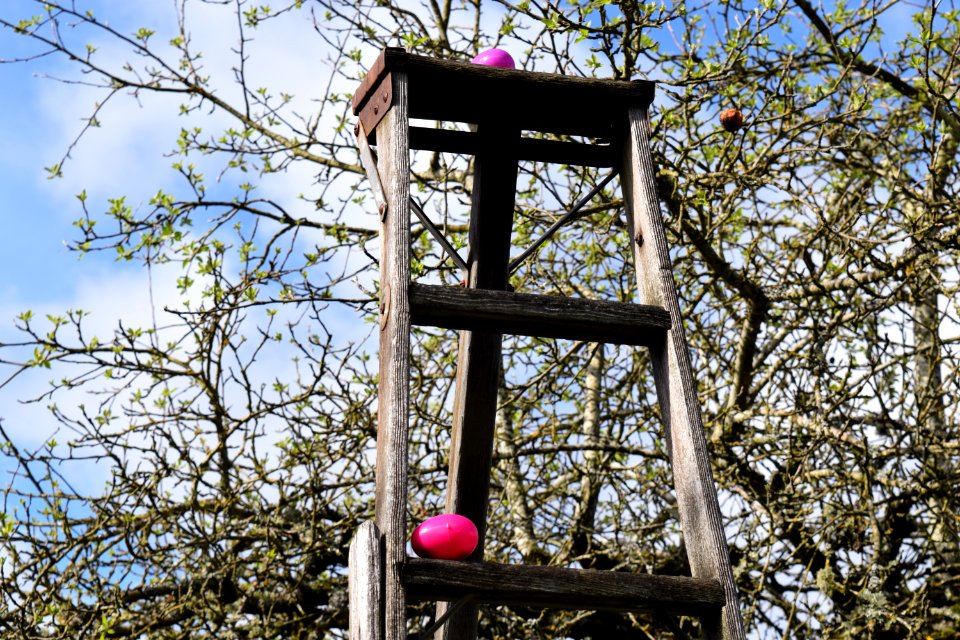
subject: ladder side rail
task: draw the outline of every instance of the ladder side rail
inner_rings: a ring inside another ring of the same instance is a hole
[[[410,275],[409,151],[408,136],[407,78],[405,73],[393,73],[392,107],[376,127],[378,146],[378,171],[384,192],[385,206],[380,215],[380,338],[375,519],[384,540],[384,640],[406,640],[405,596],[401,576],[402,563],[405,559],[406,533],[409,403],[410,312],[408,294]]]
[[[464,515],[476,524],[480,536],[477,549],[468,560],[481,561],[483,556],[499,382],[502,365],[502,334],[488,331],[460,331],[446,505],[447,511]],[[469,233],[468,288],[507,290],[510,246],[518,169],[515,144],[521,132],[501,123],[479,123],[477,130],[478,139],[482,141],[474,160],[474,174]],[[437,637],[447,640],[475,640],[477,632],[478,605],[470,602],[452,615]],[[440,603],[437,608],[438,617],[446,611],[448,604]]]
[[[366,521],[359,526],[349,548],[349,640],[383,640],[383,598],[382,577],[383,573],[381,536],[374,521]]]
[[[693,379],[689,352],[683,327],[672,267],[655,186],[655,173],[650,150],[647,110],[635,107],[628,110],[628,139],[624,149],[622,182],[641,303],[664,307],[671,314],[671,326],[663,343],[650,349],[653,370],[671,461],[682,529],[693,577],[718,579],[724,590],[726,603],[720,616],[702,616],[701,621],[705,638],[712,640],[744,640],[745,636],[736,587],[733,578],[714,479],[711,470],[703,424]]]

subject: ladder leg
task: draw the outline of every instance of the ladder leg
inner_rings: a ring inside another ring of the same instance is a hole
[[[383,566],[380,534],[374,522],[368,521],[360,525],[350,546],[349,557],[349,640],[383,640],[383,600],[382,577]]]
[[[501,365],[501,333],[461,331],[460,335],[446,509],[469,518],[477,525],[481,542],[470,560],[481,561],[483,556],[498,387]],[[520,132],[496,127],[487,128],[481,123],[477,131],[484,145],[476,157],[470,224],[470,256],[467,286],[473,288],[505,290],[507,286],[510,242],[518,168],[514,148]],[[478,607],[470,602],[451,616],[438,637],[448,640],[472,640],[476,638]],[[442,616],[449,605],[439,602],[436,616]]]
[[[650,351],[659,402],[667,436],[682,529],[693,577],[716,578],[724,588],[726,603],[718,620],[716,615],[700,618],[705,637],[718,640],[743,640],[745,633],[732,574],[715,485],[708,457],[706,441],[679,306],[655,185],[645,109],[635,108],[629,111],[629,137],[624,152],[622,183],[628,214],[628,228],[633,239],[634,257],[641,303],[662,306],[671,314],[672,324],[662,344],[652,347]]]
[[[410,317],[408,293],[410,255],[409,241],[409,156],[407,97],[407,79],[404,73],[393,73],[393,105],[376,128],[379,155],[378,168],[383,188],[386,207],[381,215],[380,232],[380,340],[376,487],[376,523],[384,539],[384,640],[406,640],[405,597],[399,571],[406,556],[407,454],[409,412],[409,357]]]
[[[518,70],[493,70],[452,61],[434,60],[389,48],[384,50],[354,95],[354,112],[360,119],[359,133],[376,135],[379,158],[375,162],[363,136],[360,153],[376,194],[380,218],[380,345],[375,522],[363,524],[350,550],[351,614],[350,640],[406,640],[406,601],[458,600],[456,605],[440,605],[434,626],[423,633],[447,640],[476,640],[479,603],[592,609],[668,611],[699,617],[707,640],[742,640],[745,636],[723,528],[658,201],[649,146],[646,108],[653,96],[653,84],[551,76]],[[649,346],[674,477],[682,530],[694,578],[545,567],[523,567],[483,563],[503,333],[605,341]],[[610,166],[621,149],[623,186],[642,306],[508,293],[509,254],[519,157],[568,163],[582,155],[584,166]],[[412,322],[460,330],[446,508],[476,522],[481,545],[466,563],[406,558],[410,331]],[[443,287],[410,283],[410,117],[481,122],[473,132],[416,129],[412,139],[417,148],[476,154],[466,289],[438,293]],[[520,128],[607,139],[626,109],[629,121],[624,145],[596,145],[556,140],[521,140]],[[423,99],[407,102],[413,87],[422,87]],[[509,103],[516,108],[494,112],[489,106]]]

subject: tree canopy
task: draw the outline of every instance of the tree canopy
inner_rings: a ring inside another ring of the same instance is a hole
[[[182,130],[162,149],[178,182],[137,203],[119,191],[103,202],[79,193],[70,247],[80,254],[107,253],[174,283],[141,327],[123,322],[95,336],[81,309],[43,317],[26,310],[15,320],[21,339],[0,345],[4,383],[44,372],[51,385],[29,401],[46,404],[61,427],[56,440],[28,448],[2,430],[2,454],[15,470],[4,482],[0,561],[0,633],[6,638],[346,638],[346,549],[358,524],[371,516],[376,407],[376,215],[353,140],[352,92],[381,47],[400,45],[415,53],[464,61],[491,45],[505,46],[524,69],[659,83],[651,125],[659,190],[745,621],[755,638],[953,638],[960,627],[958,313],[960,229],[956,172],[960,119],[960,10],[950,1],[615,3],[604,1],[373,2],[178,0],[165,21],[134,25],[113,4],[45,0],[0,9],[0,58],[33,71],[57,61],[61,81],[98,91],[70,148],[52,150],[51,178],[67,174],[89,128],[109,127],[108,102],[161,100],[179,115]],[[596,344],[511,337],[505,341],[487,555],[497,561],[671,573],[687,570],[646,353]],[[517,291],[633,301],[633,275],[620,193],[614,180],[511,277]],[[453,332],[419,329],[412,340],[411,520],[442,510],[456,345]],[[671,637],[656,616],[490,608],[481,613],[481,637]],[[594,170],[524,162],[513,244],[517,253],[605,175]],[[465,245],[471,186],[471,162],[465,156],[418,154],[413,160],[412,191],[457,247]],[[303,78],[295,88],[270,84],[282,70],[263,66],[258,42],[279,35],[292,49],[311,38],[325,55],[284,71]],[[414,226],[414,277],[455,285],[460,275],[421,227]],[[110,472],[105,487],[79,489],[72,470],[92,461]],[[728,107],[743,111],[744,128],[728,133],[717,116]],[[263,186],[280,175],[297,179],[296,192],[283,197]],[[430,610],[412,609],[411,630],[429,622]]]

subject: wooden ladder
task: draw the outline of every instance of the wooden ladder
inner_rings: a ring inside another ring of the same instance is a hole
[[[411,55],[400,49],[385,48],[353,97],[358,143],[380,216],[380,352],[375,521],[361,524],[350,552],[350,640],[406,640],[406,601],[456,602],[457,607],[438,606],[439,637],[456,640],[476,638],[478,604],[515,604],[574,609],[655,610],[699,617],[705,638],[731,640],[745,638],[678,302],[654,181],[647,110],[653,98],[654,83],[589,79],[481,66]],[[503,333],[648,346],[671,460],[681,526],[693,577],[482,563]],[[619,169],[639,291],[639,305],[509,292],[510,243],[519,160],[529,160]],[[406,555],[410,336],[412,323],[460,330],[446,508],[470,518],[481,532],[479,549],[465,563],[414,558]],[[445,246],[467,274],[465,287],[441,287],[410,282],[410,209],[442,244],[447,243],[410,198],[410,149],[472,154],[475,161],[467,261]],[[472,131],[454,131],[410,126],[411,118],[472,123]],[[523,130],[607,140],[605,145],[520,137]]]

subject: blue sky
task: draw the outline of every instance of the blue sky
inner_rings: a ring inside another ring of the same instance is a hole
[[[174,159],[164,156],[175,144],[177,132],[185,122],[177,117],[177,103],[168,97],[146,96],[138,103],[125,95],[111,102],[101,115],[103,127],[89,131],[65,166],[63,178],[48,180],[44,167],[59,162],[102,92],[75,85],[66,85],[42,76],[78,77],[75,66],[59,58],[50,57],[28,64],[0,64],[0,132],[3,142],[0,157],[0,217],[5,227],[0,239],[0,341],[14,340],[13,317],[28,308],[38,315],[79,308],[93,312],[90,323],[95,330],[108,333],[121,315],[131,321],[142,321],[151,312],[145,271],[136,264],[116,263],[111,255],[88,255],[80,259],[64,247],[64,242],[79,237],[70,223],[81,214],[75,195],[85,189],[91,210],[103,210],[107,198],[124,195],[133,206],[145,204],[158,188],[173,190],[183,185],[169,168]],[[273,30],[257,33],[249,73],[275,92],[284,91],[303,97],[306,113],[323,85],[317,64],[326,54],[305,13],[282,19]],[[0,390],[0,415],[11,432],[34,444],[50,433],[53,423],[42,406],[22,407],[16,400],[44,388],[52,372],[37,371]],[[105,0],[88,4],[101,8],[113,26],[129,33],[144,25],[157,29],[156,42],[167,42],[175,25],[174,2],[112,2]],[[192,15],[191,26],[208,68],[220,77],[219,85],[228,91],[234,31],[200,15]],[[278,197],[296,213],[308,215],[312,212],[294,196],[309,189],[314,177],[307,168],[272,177],[263,187],[263,194]],[[894,46],[909,26],[910,8],[901,5],[887,14],[885,47]],[[32,47],[5,31],[0,34],[0,59],[30,54]],[[0,13],[5,17],[33,9],[28,0],[3,0]],[[170,279],[155,273],[154,298],[161,301],[174,293]],[[111,56],[110,44],[102,43],[101,55]],[[197,3],[195,11],[217,11]],[[207,118],[207,125],[217,126],[217,118]]]
[[[78,273],[95,266],[78,263],[77,255],[67,252],[63,241],[77,237],[71,224],[80,211],[75,195],[85,188],[96,196],[118,195],[128,188],[144,188],[152,181],[150,175],[135,176],[137,164],[146,160],[151,168],[156,168],[155,151],[150,145],[160,140],[141,125],[150,113],[138,114],[136,109],[108,109],[103,130],[94,130],[73,153],[64,179],[49,180],[43,167],[57,164],[83,126],[83,116],[91,110],[98,93],[86,88],[63,84],[45,76],[77,79],[75,68],[61,58],[49,57],[26,64],[0,64],[0,111],[2,118],[3,152],[0,156],[0,212],[8,232],[3,234],[0,255],[4,269],[2,304],[6,307],[15,301],[29,305],[63,299],[75,292]],[[37,48],[5,31],[0,36],[0,59],[34,52]],[[110,261],[86,257],[84,262],[114,272],[119,267]],[[19,15],[18,8],[29,3],[17,0],[5,3],[4,16]]]
[[[62,210],[64,195],[63,188],[44,179],[43,165],[52,163],[56,155],[49,142],[57,138],[39,115],[42,93],[41,81],[31,76],[24,67],[0,66],[0,111],[3,115],[3,152],[0,156],[0,205],[5,231],[0,237],[0,257],[4,272],[2,295],[5,307],[12,299],[33,300],[67,294],[71,286],[62,274],[75,265],[75,258],[68,257],[61,243],[63,230],[59,224],[65,220]]]
[[[39,316],[79,308],[90,311],[93,331],[108,333],[121,316],[133,323],[146,321],[151,311],[146,274],[137,264],[116,263],[111,255],[87,255],[81,260],[66,249],[63,242],[79,237],[70,223],[81,213],[75,195],[85,189],[93,212],[103,209],[107,198],[125,195],[132,205],[144,204],[159,188],[175,189],[181,185],[169,168],[173,160],[162,155],[173,148],[181,121],[177,118],[175,101],[148,96],[139,104],[125,97],[109,105],[102,115],[103,127],[89,132],[65,167],[63,179],[48,180],[44,167],[57,163],[83,125],[82,117],[90,111],[99,93],[77,86],[65,85],[40,76],[47,74],[77,77],[71,66],[53,57],[29,64],[0,65],[0,216],[4,229],[0,236],[0,343],[16,339],[12,318],[28,308]],[[322,90],[313,64],[324,55],[310,25],[293,17],[280,30],[259,36],[262,49],[250,73],[263,77],[271,88],[309,97]],[[0,418],[21,446],[34,447],[53,433],[57,426],[42,404],[23,406],[17,400],[41,392],[55,372],[36,370],[0,390]],[[173,27],[173,1],[123,2],[104,0],[113,24],[130,32],[143,25]],[[311,214],[294,196],[309,189],[314,177],[305,169],[274,177],[264,186],[265,194],[280,198],[296,214]],[[229,74],[228,52],[233,31],[194,20],[197,39],[205,43],[211,70]],[[885,47],[893,47],[911,25],[907,18],[913,10],[905,1],[887,15]],[[27,53],[9,33],[0,33],[0,59]],[[153,292],[155,301],[174,296],[170,278],[158,273]],[[1,0],[0,15],[7,15],[28,3],[23,0]],[[90,469],[89,484],[94,487],[109,470]],[[9,461],[0,458],[0,487],[6,486]],[[79,397],[75,394],[61,397],[61,405]]]
[[[171,109],[151,97],[139,108],[127,98],[109,106],[103,116],[104,128],[90,131],[67,164],[65,179],[47,180],[44,168],[58,161],[72,139],[82,129],[82,116],[90,110],[98,94],[75,86],[66,86],[41,76],[45,74],[75,76],[71,66],[58,59],[50,58],[31,64],[0,65],[0,109],[4,151],[0,155],[0,211],[6,231],[0,237],[0,264],[5,275],[0,282],[0,304],[5,312],[14,304],[27,308],[69,298],[76,290],[78,276],[104,271],[112,274],[125,267],[89,255],[81,262],[63,246],[64,240],[77,237],[70,223],[80,212],[74,195],[86,188],[94,208],[107,198],[125,194],[145,200],[160,186],[174,187],[169,160],[160,154],[172,148],[179,122],[169,116]],[[111,21],[116,27],[126,23],[131,31],[142,24],[173,26],[173,2],[129,3],[104,2]],[[0,49],[0,59],[29,52],[30,48],[4,32]],[[900,37],[909,20],[889,20],[887,42]],[[4,16],[31,5],[23,0],[4,0]],[[315,38],[306,30],[297,34],[307,38],[296,40],[298,49]],[[0,327],[8,321],[0,316]]]
[[[117,97],[101,113],[102,127],[89,130],[64,167],[64,177],[50,180],[44,168],[60,161],[103,91],[50,80],[46,75],[78,79],[76,67],[59,58],[49,57],[29,64],[0,64],[0,134],[3,140],[0,164],[0,218],[5,226],[0,238],[0,343],[18,340],[13,317],[29,308],[38,318],[72,309],[89,310],[89,334],[107,336],[122,317],[126,326],[149,325],[154,314],[162,315],[162,305],[179,300],[174,284],[176,269],[154,270],[152,282],[138,263],[119,263],[109,254],[77,256],[63,244],[80,236],[71,223],[82,214],[76,195],[85,190],[92,214],[105,210],[107,199],[124,196],[133,207],[145,206],[158,189],[181,193],[185,183],[169,168],[176,159],[165,155],[175,147],[179,129],[188,123],[178,116],[178,102],[169,96]],[[278,21],[275,29],[258,32],[251,46],[258,55],[248,68],[253,83],[302,96],[302,112],[310,113],[311,103],[324,89],[324,71],[317,63],[325,58],[307,15],[300,13]],[[32,449],[54,435],[63,444],[71,434],[55,433],[58,426],[43,404],[23,405],[20,400],[41,393],[62,371],[31,370],[0,390],[0,416],[8,433],[21,448]],[[157,41],[167,43],[176,24],[173,2],[126,3],[102,2],[112,26],[129,33],[146,24],[157,30]],[[229,94],[235,32],[202,15],[194,15],[192,34],[205,55],[206,68],[221,79],[217,84]],[[284,203],[293,215],[309,215],[313,208],[297,199],[297,193],[308,192],[314,181],[313,169],[299,167],[264,181],[260,193]],[[0,32],[0,58],[7,59],[29,53],[31,49],[7,31]],[[110,469],[75,469],[70,477],[80,478],[87,489],[98,487]],[[221,190],[227,199],[235,196],[234,183],[216,181],[217,166],[208,170],[210,192]],[[60,407],[90,401],[79,390],[57,395]],[[216,132],[227,121],[215,115],[190,118],[189,127],[198,121]],[[0,16],[7,17],[29,3],[22,0],[3,0]],[[0,487],[6,486],[10,460],[0,458]],[[105,57],[116,54],[108,43],[97,43]],[[222,10],[196,3],[197,12]],[[271,374],[290,363],[263,368]],[[11,370],[2,367],[0,380],[6,379]]]
[[[84,190],[92,214],[107,209],[106,199],[124,196],[131,207],[145,206],[158,189],[181,194],[185,184],[170,168],[176,158],[168,157],[181,127],[202,124],[213,133],[232,123],[217,115],[192,114],[188,121],[178,116],[178,101],[168,96],[145,95],[138,101],[122,95],[110,101],[99,116],[103,126],[88,131],[63,168],[63,177],[50,180],[44,168],[60,161],[103,91],[59,82],[43,76],[80,79],[76,66],[53,55],[30,63],[0,64],[0,132],[3,142],[0,160],[0,219],[5,225],[0,252],[0,343],[20,339],[13,327],[15,315],[31,309],[42,327],[44,316],[78,308],[88,312],[89,335],[108,336],[122,317],[126,326],[149,325],[153,314],[161,315],[164,303],[179,300],[174,284],[176,268],[154,272],[152,282],[139,264],[116,262],[111,254],[77,256],[63,244],[80,236],[71,223],[82,214],[76,195]],[[326,88],[328,48],[316,34],[308,12],[291,12],[253,35],[247,68],[250,84],[297,95],[297,112],[311,115]],[[53,436],[62,446],[73,434],[62,432],[44,403],[24,405],[19,400],[40,394],[65,372],[56,370],[31,370],[0,389],[0,418],[9,434],[21,448],[34,449]],[[232,83],[236,34],[234,24],[223,25],[224,7],[188,2],[190,32],[217,89],[227,95],[237,90]],[[105,0],[84,3],[121,32],[131,33],[143,25],[158,31],[151,41],[163,47],[176,32],[175,2],[121,2]],[[312,206],[296,197],[301,193],[313,195],[316,170],[300,162],[289,171],[262,180],[257,193],[281,202],[294,217],[314,214]],[[342,309],[326,322],[329,329],[343,336],[370,331],[350,310]],[[23,56],[35,51],[25,40],[3,30],[0,34],[0,60]],[[109,468],[74,468],[70,476],[82,484],[77,488],[95,491],[109,473]],[[29,0],[1,0],[0,18],[21,17],[36,9]],[[279,374],[293,365],[278,352],[266,363],[258,357],[258,369],[265,375]],[[219,166],[206,166],[209,187],[232,199],[236,180],[216,183]],[[71,390],[54,398],[62,408],[95,402],[83,390]],[[103,59],[126,60],[130,57],[107,41],[95,42]],[[376,215],[357,207],[348,223],[375,226]],[[6,485],[10,461],[0,457],[0,488]],[[377,54],[371,49],[363,59],[368,65]],[[0,366],[0,382],[11,372]],[[351,93],[353,85],[334,89]]]

